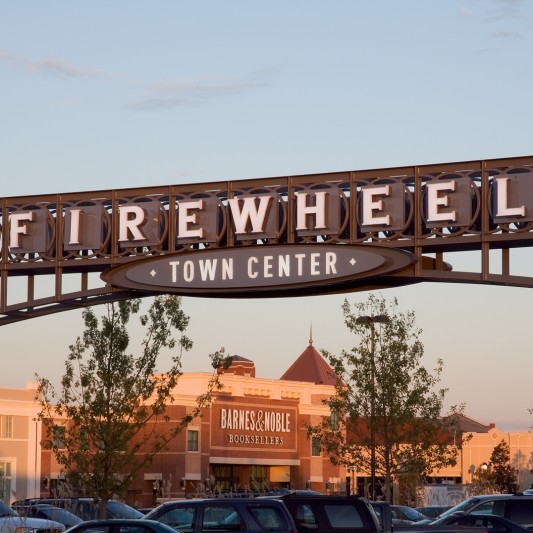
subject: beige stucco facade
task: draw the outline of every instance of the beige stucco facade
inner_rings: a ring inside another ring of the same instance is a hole
[[[39,496],[41,466],[41,423],[37,421],[38,407],[35,401],[36,383],[28,383],[27,388],[0,388],[0,498],[9,503],[17,498]]]
[[[495,427],[489,430],[488,433],[478,433],[472,434],[472,437],[463,450],[461,475],[464,482],[469,482],[471,478],[472,469],[478,467],[484,463],[488,463],[493,450],[502,440],[508,444],[510,449],[510,465],[517,470],[517,479],[520,490],[524,490],[533,487],[533,435],[530,431],[520,432],[503,432]]]
[[[533,487],[533,433],[528,431],[520,432],[503,432],[491,424],[488,432],[470,432],[470,438],[464,445],[461,451],[456,465],[434,472],[434,476],[445,480],[461,479],[464,484],[471,483],[472,475],[475,470],[485,463],[488,464],[494,448],[503,441],[509,445],[510,453],[510,463],[517,473],[517,480],[520,491]]]

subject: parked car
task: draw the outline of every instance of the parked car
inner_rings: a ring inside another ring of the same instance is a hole
[[[475,496],[468,499],[451,508],[440,516],[446,517],[458,512],[482,514],[492,514],[506,518],[529,529],[533,528],[533,495],[517,494],[494,494],[490,495],[485,495]]]
[[[281,501],[274,499],[220,498],[222,499],[195,499],[164,502],[146,515],[145,520],[156,520],[184,533],[199,533],[208,529],[220,532],[263,533],[267,530],[282,533],[294,533],[295,525],[288,511]]]
[[[444,526],[419,526],[416,522],[393,527],[391,508],[389,502],[370,502],[364,498],[347,496],[325,496],[321,497],[313,496],[303,497],[287,495],[280,497],[293,517],[298,533],[349,533],[488,533],[482,529],[472,527]]]
[[[67,497],[63,498],[32,498],[14,502],[11,506],[46,504],[52,505],[66,510],[78,516],[83,520],[93,520],[99,518],[99,501],[92,498],[84,497]],[[123,502],[115,500],[107,500],[107,519],[141,519],[144,514]]]
[[[137,510],[143,514],[144,515],[145,515],[152,511],[155,507],[153,506],[151,507],[138,507]]]
[[[67,528],[79,523],[83,520],[76,515],[64,509],[48,504],[29,504],[27,505],[12,505],[12,507],[20,516],[37,518],[55,521],[63,524]]]
[[[322,533],[337,533],[349,531],[351,533],[381,533],[382,530],[377,516],[370,504],[365,498],[337,496],[297,496],[289,494],[279,497],[286,506],[294,520],[299,533],[304,533],[311,530]]]
[[[108,519],[104,520],[96,520],[84,521],[66,530],[70,533],[177,533],[174,529],[159,522],[155,521],[136,519]]]
[[[3,533],[63,533],[65,526],[58,522],[36,518],[24,517],[18,515],[16,511],[11,508],[4,502],[0,500],[0,531]]]
[[[295,490],[290,490],[286,493],[289,493],[295,496],[312,496],[310,497],[317,496],[324,496],[324,494],[320,492],[309,489],[293,489]]]
[[[429,506],[415,507],[414,509],[426,516],[429,519],[435,520],[443,513],[448,510],[453,506],[449,505],[446,505],[444,506]]]
[[[393,526],[395,521],[406,523],[415,523],[428,518],[427,516],[421,513],[415,509],[408,506],[400,505],[390,505],[393,523]]]
[[[505,518],[496,515],[473,513],[469,514],[461,513],[455,513],[433,521],[431,525],[446,525],[469,526],[484,527],[488,533],[532,533],[530,530]]]
[[[440,525],[433,525],[423,520],[416,522],[402,521],[398,519],[393,519],[391,503],[383,501],[373,501],[371,504],[379,520],[381,533],[473,533],[489,533],[485,530],[472,526]]]

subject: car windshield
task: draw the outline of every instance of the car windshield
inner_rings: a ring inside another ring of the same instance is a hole
[[[0,500],[0,515],[1,517],[14,516],[18,516],[16,512],[8,506],[4,502]]]
[[[49,506],[51,507],[47,507],[43,506],[39,510],[51,520],[62,523],[66,525],[74,525],[81,522],[82,519],[70,512],[60,508]]]
[[[109,514],[116,518],[124,518],[133,519],[142,518],[144,515],[139,511],[122,502],[114,500],[109,500],[107,503],[107,509]]]
[[[479,500],[476,498],[469,498],[444,512],[438,517],[440,518],[447,517],[455,513],[460,512],[468,512]]]
[[[395,507],[399,512],[399,518],[405,518],[414,522],[426,519],[427,517],[421,513],[410,507],[404,506],[399,506]]]

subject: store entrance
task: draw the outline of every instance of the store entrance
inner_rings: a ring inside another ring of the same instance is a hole
[[[251,491],[263,491],[269,489],[268,476],[268,467],[259,465],[228,465],[212,464],[210,467],[210,477],[209,482],[211,486],[208,487],[212,492],[225,493]]]

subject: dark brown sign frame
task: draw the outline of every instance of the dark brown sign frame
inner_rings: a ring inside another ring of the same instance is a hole
[[[195,253],[229,257],[231,250],[275,249],[281,245],[296,251],[298,246],[331,247],[349,246],[375,250],[376,255],[407,254],[410,262],[381,272],[372,270],[337,283],[321,278],[294,285],[267,283],[254,293],[263,296],[290,296],[375,289],[425,281],[477,283],[533,287],[533,276],[515,274],[512,250],[530,248],[533,242],[533,156],[524,157],[286,177],[4,198],[0,199],[2,244],[1,251],[0,325],[82,306],[167,292],[168,287],[119,283],[111,272],[126,271],[135,262],[159,261],[164,256],[194,257]],[[475,252],[478,264],[475,271],[453,270],[454,257],[465,252]],[[217,291],[199,288],[195,291],[177,290],[172,292],[217,297]],[[245,297],[241,286],[224,292],[224,296]],[[37,285],[46,279],[50,294],[41,297]],[[25,281],[25,296],[15,289],[17,279]],[[91,283],[102,274],[106,283]],[[78,286],[72,290],[72,277]]]

